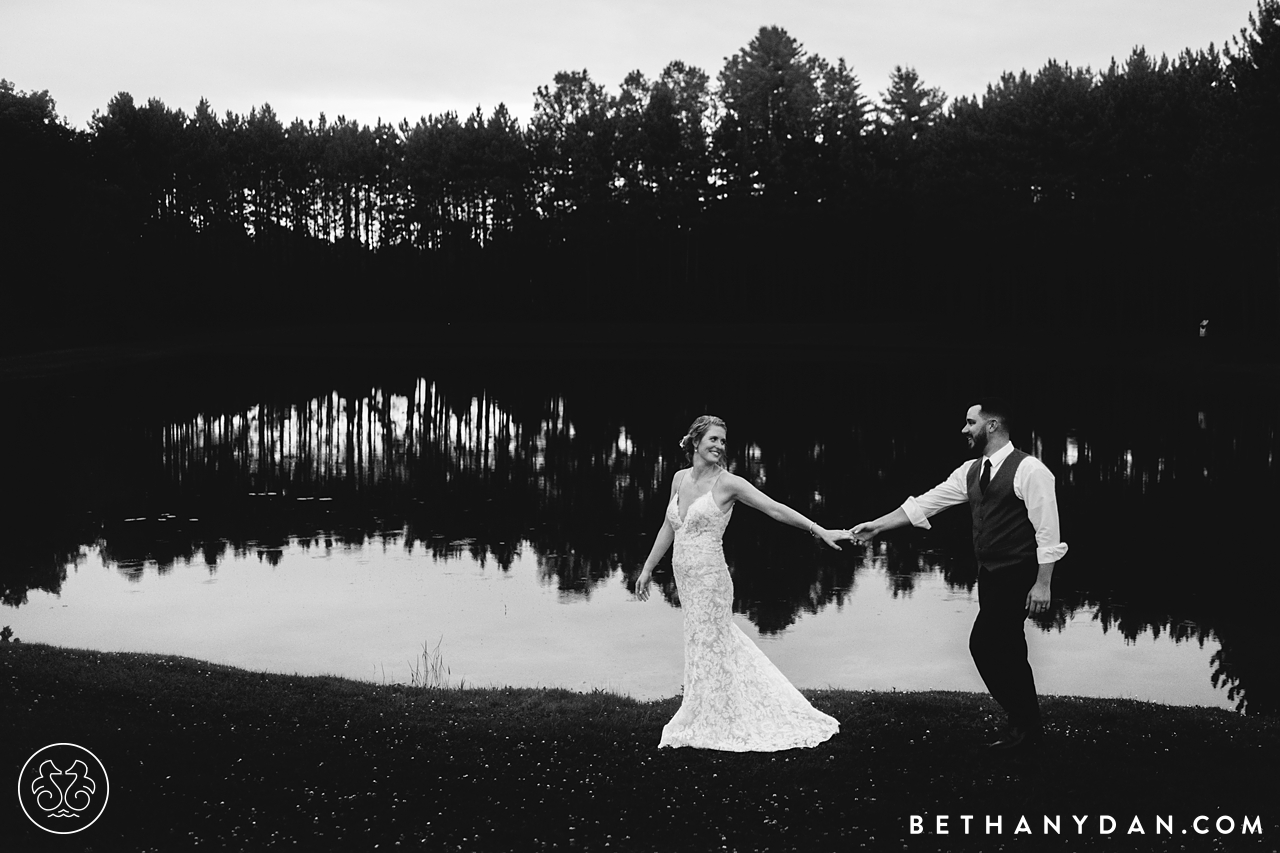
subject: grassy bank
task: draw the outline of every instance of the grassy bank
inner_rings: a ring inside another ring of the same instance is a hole
[[[1137,702],[1052,697],[1045,700],[1048,734],[1037,754],[1014,760],[991,757],[978,746],[996,730],[995,708],[986,697],[972,694],[813,692],[814,704],[841,720],[842,733],[818,748],[765,755],[656,749],[659,733],[679,701],[640,702],[610,694],[531,689],[440,690],[249,672],[182,658],[68,650],[32,644],[0,644],[0,731],[9,791],[27,757],[46,744],[71,741],[93,750],[110,773],[110,802],[99,822],[77,835],[53,837],[30,825],[10,793],[2,814],[6,850],[286,849],[305,850],[887,850],[1276,849],[1280,835],[1273,789],[1280,721],[1246,718],[1218,710],[1169,707]],[[1240,834],[1243,818],[1261,817],[1262,836]],[[1043,832],[1045,816],[1061,815],[1061,836]],[[1234,820],[1234,832],[1220,836],[1212,825],[1222,815]],[[910,815],[925,815],[926,834],[910,834]],[[938,814],[950,815],[948,836],[932,833]],[[1173,817],[1174,831],[1157,833],[1156,817]],[[1100,834],[1099,815],[1114,817],[1114,832]],[[1002,819],[1001,834],[986,832],[986,817]],[[1197,835],[1192,822],[1201,814],[1210,833]],[[1025,815],[1033,833],[1014,831]],[[975,815],[967,836],[960,815]],[[1088,817],[1080,834],[1071,816]],[[1128,831],[1137,816],[1146,834]]]

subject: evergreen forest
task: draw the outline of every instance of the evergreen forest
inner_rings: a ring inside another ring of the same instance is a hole
[[[80,334],[140,335],[157,328],[206,332],[227,327],[425,321],[833,321],[907,323],[953,329],[958,346],[967,344],[960,324],[1033,322],[1048,344],[1099,339],[1171,344],[1207,337],[1270,350],[1280,316],[1280,0],[1262,0],[1234,38],[1156,58],[1140,46],[1100,71],[1052,58],[1036,71],[1006,72],[979,96],[950,98],[907,65],[896,67],[882,92],[869,90],[846,61],[817,57],[780,27],[764,27],[714,75],[676,60],[653,75],[634,70],[613,90],[583,70],[562,72],[535,90],[531,119],[523,125],[504,106],[369,126],[340,117],[286,121],[266,103],[244,115],[218,112],[203,99],[189,112],[120,92],[80,130],[58,116],[54,95],[0,81],[0,250],[8,283],[2,331],[12,338]]]

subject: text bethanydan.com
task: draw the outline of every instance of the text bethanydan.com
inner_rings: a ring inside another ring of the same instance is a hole
[[[1041,817],[990,815],[909,815],[908,828],[911,835],[985,834],[990,835],[1170,835],[1261,835],[1263,831],[1260,816],[1243,816],[1238,818],[1228,815],[1212,817],[1201,815],[1188,820],[1179,820],[1170,814],[1145,817],[1135,815],[1127,820],[1109,815],[1046,815]]]

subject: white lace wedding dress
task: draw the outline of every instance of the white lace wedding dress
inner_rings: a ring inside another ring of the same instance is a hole
[[[685,658],[683,703],[663,730],[659,747],[692,747],[733,751],[773,751],[814,746],[830,738],[840,728],[837,720],[813,707],[732,620],[733,584],[722,551],[722,536],[733,511],[721,512],[709,490],[689,504],[683,522],[679,516],[679,495],[674,495],[666,513],[675,532],[673,566],[684,617]]]

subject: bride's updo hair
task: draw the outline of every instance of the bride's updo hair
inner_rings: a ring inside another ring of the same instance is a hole
[[[679,445],[689,459],[692,460],[696,447],[708,430],[713,427],[719,427],[727,431],[727,425],[721,418],[711,415],[702,415],[693,421],[686,434],[680,441]]]

